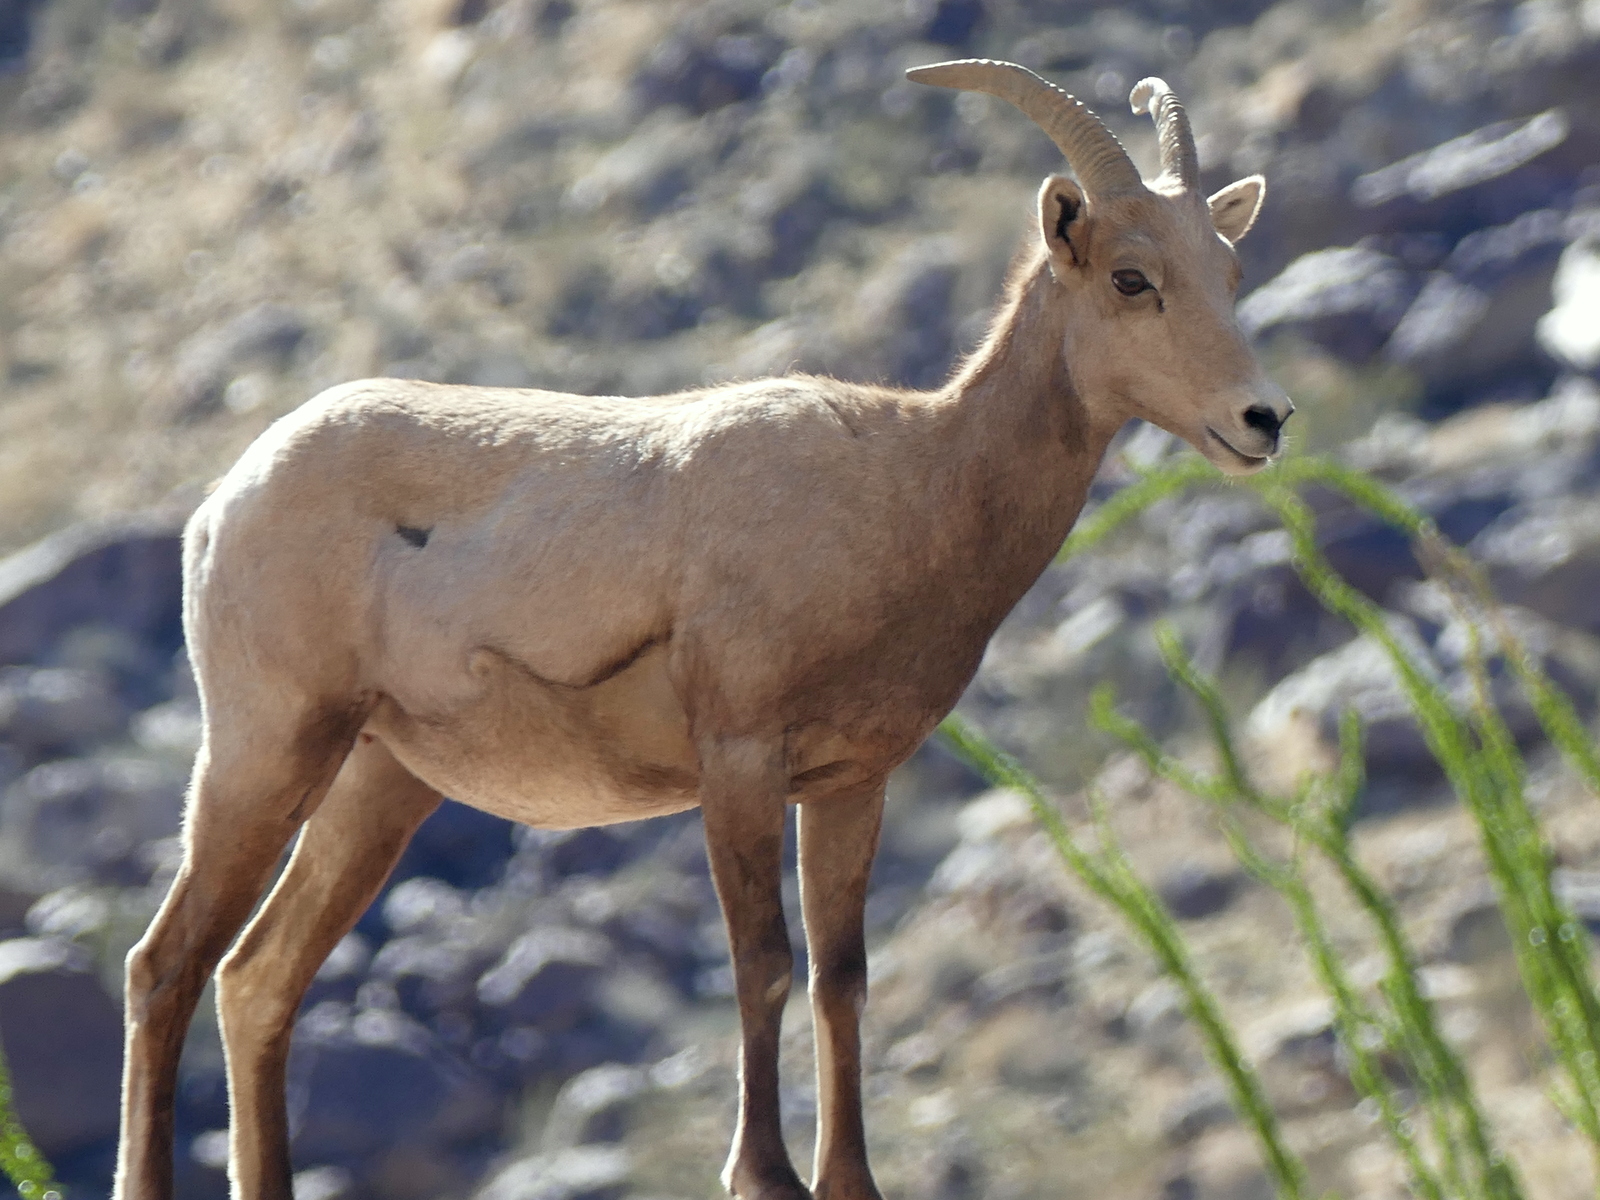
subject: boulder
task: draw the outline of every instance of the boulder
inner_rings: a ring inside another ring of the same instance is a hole
[[[181,642],[181,513],[168,511],[74,525],[0,561],[0,664],[43,664],[67,632],[82,626],[103,626],[126,633],[172,656]]]
[[[1417,371],[1428,389],[1430,405],[1436,410],[1453,408],[1492,389],[1529,390],[1541,394],[1555,374],[1555,365],[1535,337],[1535,327],[1550,305],[1552,277],[1567,240],[1567,222],[1558,210],[1541,209],[1523,214],[1509,224],[1467,234],[1428,279],[1396,327],[1384,349],[1386,356]]]
[[[1547,156],[1567,140],[1572,124],[1565,112],[1557,107],[1526,119],[1492,123],[1355,179],[1350,196],[1359,207],[1370,210],[1374,226],[1385,229],[1441,230],[1455,234],[1502,223],[1520,212],[1536,208],[1559,189],[1563,172],[1549,169]]]
[[[499,1171],[476,1193],[476,1200],[619,1200],[627,1191],[633,1159],[624,1148],[612,1146],[577,1146],[519,1160]]]
[[[1600,633],[1600,610],[1593,601],[1600,589],[1600,498],[1581,494],[1563,495],[1514,507],[1486,527],[1468,548],[1487,566],[1497,593],[1505,601],[1526,607],[1557,623]]]
[[[310,332],[310,325],[298,311],[282,304],[260,303],[230,320],[208,326],[190,337],[178,350],[175,373],[179,407],[174,416],[180,420],[194,420],[213,413],[224,403],[227,387],[246,367],[263,366],[275,371],[284,370]]]
[[[1537,322],[1538,342],[1547,352],[1576,370],[1594,373],[1600,370],[1600,295],[1600,234],[1570,244],[1562,254],[1553,282],[1555,306]]]
[[[424,875],[456,888],[481,888],[497,882],[513,852],[514,825],[507,820],[447,799],[421,826],[411,840],[391,876],[397,882]]]
[[[513,944],[500,961],[481,977],[477,985],[478,998],[509,1024],[532,1025],[551,1032],[572,1026],[589,1005],[601,978],[615,956],[611,942],[602,935],[590,931],[554,926],[532,930]]]
[[[172,836],[178,832],[186,775],[173,764],[131,756],[55,760],[34,768],[0,794],[0,870],[40,891],[86,880],[127,885],[146,883],[151,867],[141,851],[151,841]]]
[[[621,1141],[625,1135],[630,1110],[649,1089],[649,1078],[645,1069],[609,1062],[587,1070],[570,1079],[557,1094],[545,1126],[543,1144],[548,1152],[591,1143]]]
[[[1179,863],[1162,873],[1156,882],[1157,893],[1170,911],[1180,919],[1191,920],[1213,915],[1226,909],[1237,893],[1243,881],[1238,871],[1190,860]]]
[[[775,38],[765,33],[742,34],[697,27],[701,23],[687,22],[658,46],[632,81],[636,105],[645,111],[673,104],[695,114],[704,114],[760,95],[764,75],[776,62],[785,47]]]
[[[471,944],[449,938],[423,934],[396,938],[385,944],[372,959],[369,977],[393,985],[400,1006],[407,1012],[422,1019],[427,1019],[446,1011],[469,1012],[476,1006],[478,976],[492,955]]]
[[[127,726],[129,718],[127,707],[116,693],[113,681],[105,673],[69,667],[11,667],[0,667],[0,738],[32,759],[81,753],[120,734]]]
[[[75,1153],[116,1138],[122,1053],[122,1019],[120,1009],[104,989],[87,954],[70,943],[55,938],[20,938],[0,942],[0,1037],[10,1071],[17,1116],[46,1157]]]
[[[1364,361],[1384,344],[1422,287],[1418,276],[1398,259],[1371,247],[1360,245],[1316,251],[1299,257],[1274,278],[1246,296],[1237,309],[1241,326],[1250,337],[1260,339],[1277,332],[1292,332],[1347,360]]]
[[[289,1072],[289,1096],[293,1151],[297,1162],[338,1165],[368,1171],[382,1170],[374,1161],[402,1146],[447,1157],[452,1150],[499,1133],[503,1102],[488,1081],[448,1052],[425,1027],[401,1013],[376,1009],[356,1010],[331,1000],[307,1012],[296,1028]]]

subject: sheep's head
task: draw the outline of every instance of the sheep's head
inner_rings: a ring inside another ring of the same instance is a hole
[[[1259,175],[1239,180],[1206,199],[1199,191],[1197,154],[1185,110],[1161,79],[1145,79],[1132,90],[1134,112],[1149,111],[1157,125],[1163,171],[1147,185],[1115,136],[1085,105],[1020,65],[986,60],[965,60],[915,68],[907,73],[914,81],[993,94],[1015,105],[1040,125],[1062,151],[1078,178],[1055,175],[1045,181],[1039,196],[1039,221],[1053,276],[1072,308],[1063,351],[1077,391],[1097,410],[1141,417],[1187,440],[1220,469],[1234,475],[1258,470],[1280,449],[1279,429],[1294,407],[1260,367],[1239,329],[1233,310],[1241,270],[1233,246],[1253,224],[1265,190]]]

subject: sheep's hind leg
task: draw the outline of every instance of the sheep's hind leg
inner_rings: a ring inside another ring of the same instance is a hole
[[[781,747],[740,739],[701,746],[701,797],[710,865],[729,935],[741,1029],[738,1116],[732,1149],[721,1179],[727,1189],[741,1200],[811,1200],[794,1169],[783,1141],[779,1107],[778,1057],[781,1016],[791,987],[793,960],[781,902],[781,858],[787,782]]]
[[[800,804],[798,816],[799,865],[802,903],[810,962],[810,991],[816,1044],[818,1131],[812,1187],[817,1200],[881,1200],[868,1165],[862,1111],[859,1021],[868,990],[863,918],[867,887],[880,830],[884,796],[881,783],[864,795],[843,796]]]
[[[285,1089],[286,1066],[295,1014],[320,964],[373,900],[416,828],[439,806],[441,795],[405,770],[382,743],[363,734],[352,749],[322,805],[305,826],[283,876],[218,972],[217,1001],[227,1060],[230,1103],[230,1170],[233,1200],[291,1200],[292,1191]]]
[[[198,756],[186,814],[183,861],[155,919],[127,958],[122,1124],[114,1194],[117,1200],[171,1200],[173,1185],[174,1106],[179,1058],[193,1012],[205,983],[265,888],[289,839],[320,802],[365,715],[350,706],[316,709],[307,705],[292,718],[213,721]]]

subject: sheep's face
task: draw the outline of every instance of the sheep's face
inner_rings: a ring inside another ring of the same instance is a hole
[[[1241,270],[1232,246],[1253,223],[1264,189],[1259,176],[1237,182],[1204,202],[1192,193],[1147,188],[1141,193],[1089,199],[1070,178],[1047,179],[1040,196],[1040,220],[1053,271],[1070,305],[1063,351],[1075,388],[1091,410],[1114,418],[1139,416],[1185,439],[1227,474],[1246,474],[1262,468],[1280,449],[1280,426],[1294,410],[1286,395],[1266,375],[1244,339],[1233,312]]]

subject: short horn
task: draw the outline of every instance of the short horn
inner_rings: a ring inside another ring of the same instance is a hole
[[[1090,195],[1139,190],[1144,186],[1137,169],[1116,137],[1085,104],[1026,68],[1009,62],[970,58],[908,69],[906,77],[918,83],[986,93],[1001,98],[1021,110],[1047,133],[1066,158]]]
[[[1197,191],[1199,181],[1198,158],[1192,131],[1185,108],[1163,79],[1150,76],[1136,84],[1130,96],[1131,109],[1135,114],[1148,112],[1156,124],[1163,173],[1176,179],[1186,191]]]

